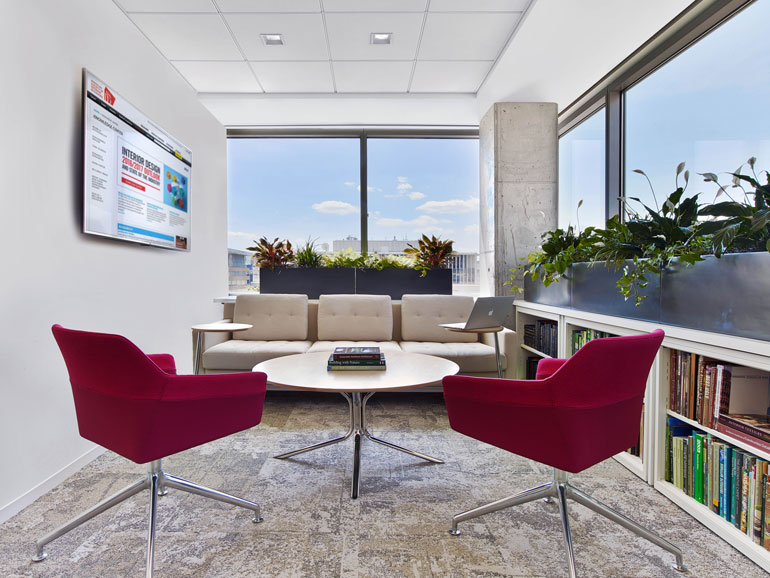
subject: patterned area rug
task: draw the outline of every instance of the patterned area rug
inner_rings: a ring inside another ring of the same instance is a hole
[[[431,464],[366,440],[362,448],[361,498],[351,501],[352,440],[283,461],[271,456],[340,435],[347,427],[347,403],[340,395],[270,391],[261,426],[163,460],[166,472],[261,503],[264,523],[252,525],[248,511],[173,490],[159,502],[155,565],[155,577],[341,577],[345,578],[452,577],[568,577],[558,507],[539,501],[461,523],[462,536],[448,535],[451,515],[549,481],[550,469],[450,431],[441,394],[413,393],[378,394],[368,403],[372,435],[446,460],[444,465]],[[0,577],[104,577],[143,576],[148,505],[147,492],[141,493],[50,544],[47,561],[30,563],[34,539],[141,477],[144,468],[108,452],[0,527]],[[612,459],[572,478],[577,486],[683,548],[690,575],[698,578],[757,577],[767,575],[757,566]],[[577,504],[569,504],[578,572],[581,577],[674,577],[673,556]]]

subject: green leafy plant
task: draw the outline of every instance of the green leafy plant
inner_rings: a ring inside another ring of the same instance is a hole
[[[259,241],[255,241],[256,245],[246,249],[250,251],[255,251],[254,259],[259,266],[272,269],[277,266],[286,266],[290,264],[294,258],[294,255],[291,244],[288,240],[280,241],[276,237],[272,242],[268,241],[266,237],[262,237]]]
[[[429,269],[440,268],[449,268],[451,257],[453,253],[453,241],[449,240],[442,240],[433,235],[429,238],[424,233],[415,247],[408,243],[404,252],[409,256],[414,257],[415,269],[420,270],[424,277]]]
[[[405,256],[391,255],[381,255],[374,253],[367,256],[365,260],[365,267],[379,270],[396,268],[401,269],[414,268],[414,259]]]
[[[365,267],[366,257],[355,251],[351,248],[348,248],[329,255],[328,254],[323,256],[323,266],[336,268],[351,267]]]
[[[295,256],[296,258],[296,265],[301,268],[315,268],[323,266],[323,253],[315,246],[315,241],[308,237],[307,243],[297,248]]]
[[[732,188],[741,190],[743,197],[742,203],[733,198],[726,187],[719,183],[717,175],[713,173],[702,173],[705,182],[713,182],[719,187],[713,203],[699,210],[699,215],[712,218],[701,223],[700,230],[701,234],[711,234],[711,249],[718,258],[725,252],[766,250],[770,252],[770,174],[765,170],[757,174],[755,170],[756,157],[751,157],[747,162],[751,170],[751,175],[742,174],[743,165],[732,173]],[[717,203],[716,200],[723,194],[731,200]],[[765,184],[760,184],[760,176],[764,176]],[[746,191],[746,185],[753,187],[753,191]]]

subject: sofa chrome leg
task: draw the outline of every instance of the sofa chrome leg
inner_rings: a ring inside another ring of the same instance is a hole
[[[568,517],[567,502],[567,482],[557,483],[556,488],[561,521],[566,548],[570,574],[570,578],[576,578],[577,576],[571,534]]]
[[[671,553],[675,556],[675,563],[671,566],[678,571],[683,573],[688,571],[683,561],[683,553],[680,549],[654,532],[644,527],[581,491],[573,486],[569,486],[568,495],[577,502],[597,513],[626,528],[639,536],[655,544]]]
[[[503,509],[533,501],[542,498],[553,495],[554,491],[553,483],[549,483],[529,489],[519,493],[484,505],[453,516],[451,525],[450,534],[457,535],[461,533],[456,526],[461,522]]]
[[[212,499],[236,506],[248,509],[254,512],[253,522],[258,523],[264,520],[260,514],[260,506],[253,502],[224,493],[189,481],[169,474],[164,474],[165,483],[168,487],[177,489],[207,498]]]
[[[57,528],[38,540],[36,543],[36,554],[32,557],[32,561],[39,562],[46,558],[47,554],[44,550],[45,546],[49,543],[89,520],[147,488],[148,486],[148,479],[144,477],[110,497],[95,505],[83,513]]]

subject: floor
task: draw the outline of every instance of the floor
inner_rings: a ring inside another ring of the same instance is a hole
[[[372,434],[444,459],[445,465],[430,464],[374,443],[363,443],[361,498],[350,500],[352,444],[351,440],[282,462],[270,456],[336,436],[346,428],[347,404],[340,395],[272,391],[268,393],[262,425],[164,460],[165,471],[261,503],[265,522],[254,526],[247,511],[172,490],[160,500],[155,558],[155,577],[372,577],[557,577],[568,576],[557,506],[536,502],[461,523],[462,536],[448,534],[451,515],[549,480],[548,468],[477,442],[449,430],[441,394],[411,393],[380,394],[369,401]],[[0,577],[104,577],[143,576],[148,496],[141,493],[50,544],[45,562],[30,563],[34,539],[142,476],[144,468],[108,452],[0,526]],[[766,573],[612,459],[572,478],[576,485],[682,547],[691,575],[699,578],[760,577]],[[671,555],[576,504],[570,510],[578,572],[581,577],[676,577]]]

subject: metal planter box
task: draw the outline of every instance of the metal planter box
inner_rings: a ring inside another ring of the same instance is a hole
[[[278,267],[273,269],[260,268],[260,293],[282,293],[306,294],[309,299],[317,299],[322,294],[355,294],[355,268],[298,268]]]
[[[404,294],[452,294],[452,271],[448,269],[430,269],[423,278],[418,270],[411,269],[372,269],[356,269],[356,293],[363,294],[381,294],[388,295],[395,300],[400,300]]]

